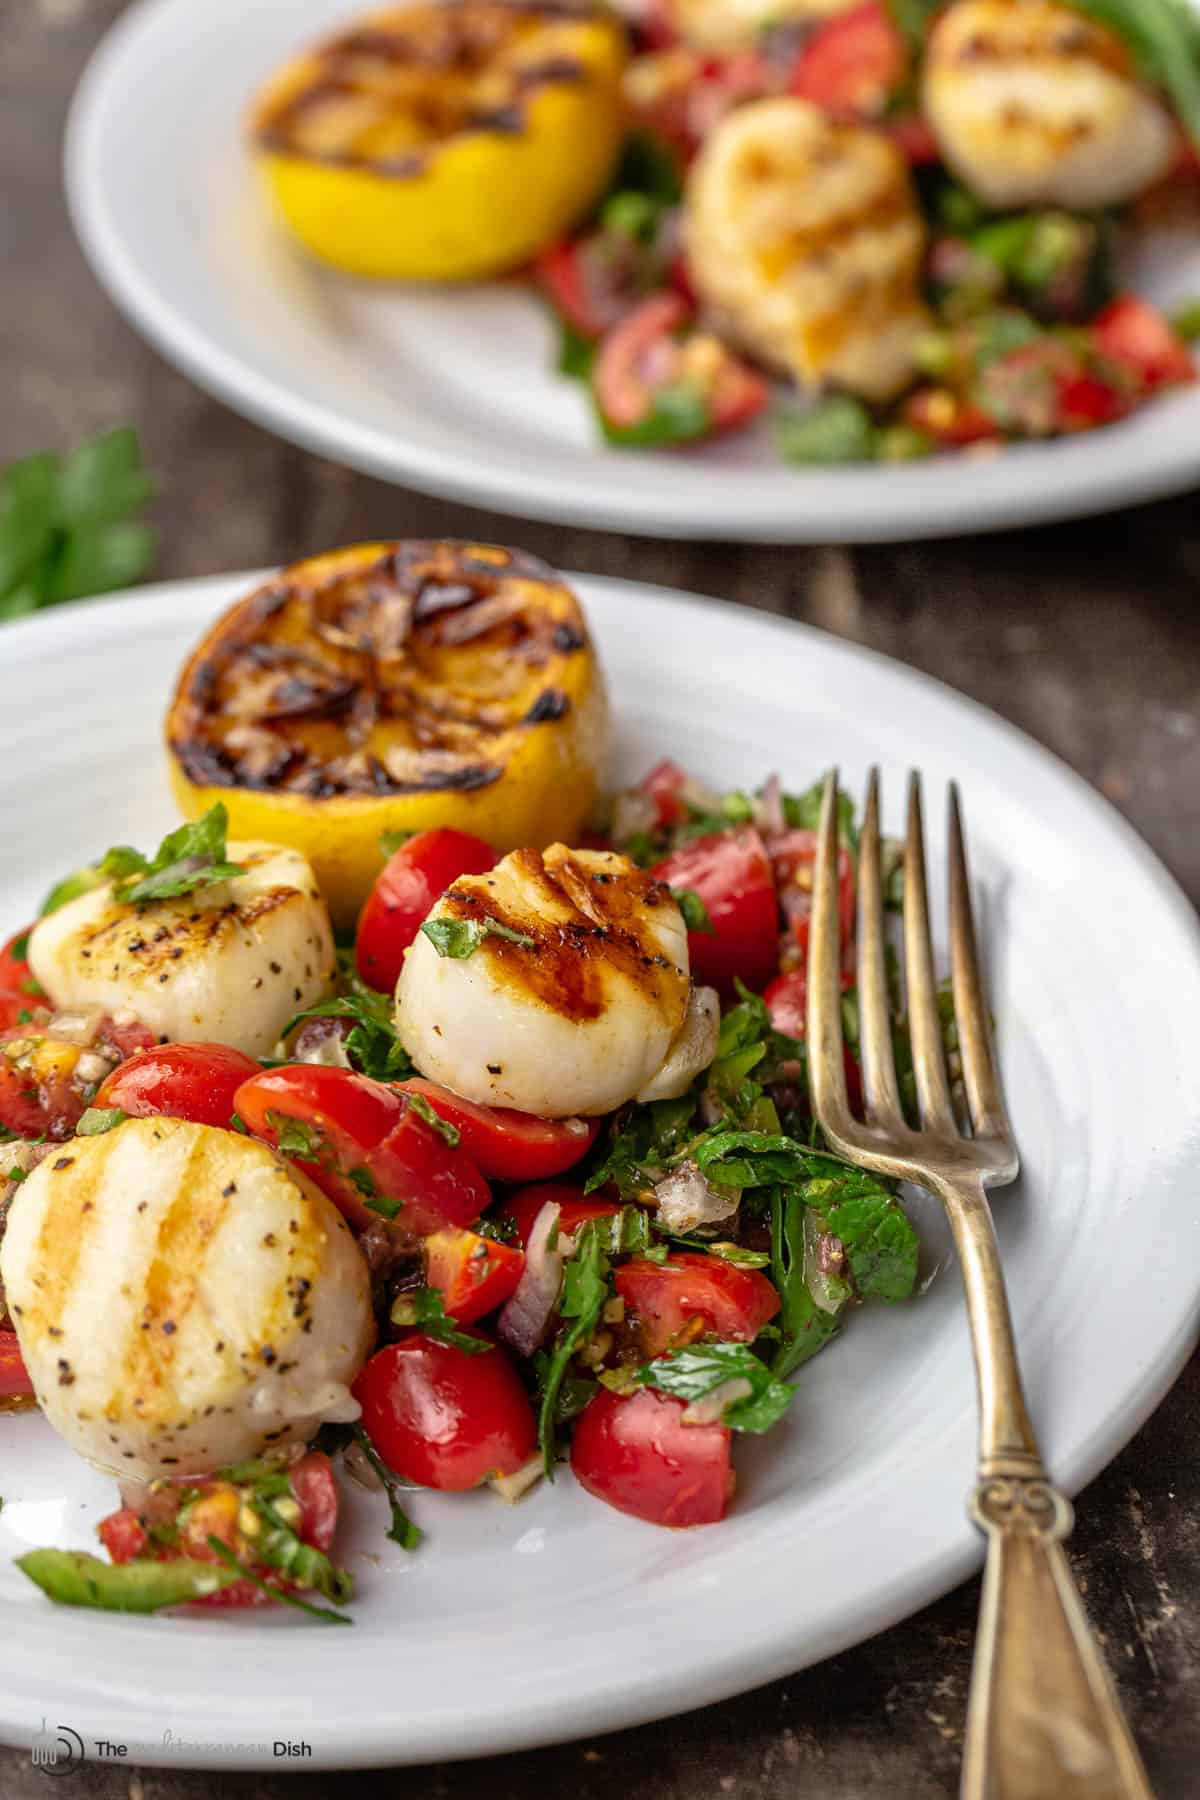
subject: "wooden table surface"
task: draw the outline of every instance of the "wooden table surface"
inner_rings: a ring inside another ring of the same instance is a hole
[[[443,534],[518,542],[561,566],[688,587],[796,618],[888,653],[955,685],[1031,733],[1098,786],[1137,826],[1196,901],[1200,896],[1200,520],[1194,497],[1041,531],[902,547],[786,549],[669,543],[527,524],[387,487],[278,442],[201,393],[140,342],[97,288],[72,238],[60,193],[59,144],[65,105],[86,57],[123,0],[0,0],[0,462],[122,423],[136,424],[158,481],[159,576],[176,577],[284,561],[361,538]],[[697,1715],[581,1744],[472,1763],[364,1775],[201,1775],[90,1765],[81,1789],[100,1800],[339,1795],[527,1800],[568,1792],[580,1800],[762,1800],[875,1796],[928,1800],[954,1794],[978,1584],[971,1583],[897,1628],[826,1664]],[[1195,1360],[1150,1423],[1081,1498],[1072,1555],[1161,1800],[1200,1794],[1200,1525],[1194,1483],[1200,1428],[1200,1361]],[[0,1797],[45,1795],[45,1778],[18,1749],[0,1752]],[[87,1656],[85,1631],[65,1637]]]

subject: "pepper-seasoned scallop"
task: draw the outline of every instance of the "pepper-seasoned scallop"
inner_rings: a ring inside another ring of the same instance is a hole
[[[690,274],[698,293],[720,325],[753,355],[812,389],[829,380],[872,399],[888,399],[911,377],[914,345],[929,323],[919,286],[925,231],[903,156],[882,132],[835,123],[805,100],[777,97],[737,107],[717,124],[695,159],[685,197],[685,228]]]
[[[686,926],[671,890],[619,854],[554,845],[543,854],[528,848],[515,851],[488,873],[462,877],[440,898],[406,955],[396,993],[396,1025],[403,1044],[424,1074],[471,1100],[548,1117],[603,1114],[632,1099],[664,1068],[689,1021],[689,962]],[[709,1034],[690,1032],[683,1060],[667,1071],[664,1092],[680,1093],[715,1046]]]
[[[955,0],[934,24],[924,58],[923,105],[946,163],[990,206],[1060,205],[1071,209],[1116,205],[1135,196],[1164,174],[1172,157],[1175,135],[1167,109],[1137,80],[1128,46],[1105,25],[1053,0]]]
[[[173,784],[181,809],[193,818],[223,800],[232,835],[291,845],[309,857],[336,924],[351,925],[384,861],[381,834],[449,826],[476,834],[500,850],[577,835],[594,806],[609,730],[604,684],[577,596],[547,565],[518,551],[467,543],[394,541],[351,547],[286,568],[216,621],[182,670],[165,726]]]
[[[620,80],[627,54],[623,29],[612,15],[596,7],[568,8],[535,0],[447,0],[447,4],[418,4],[372,13],[334,39],[288,63],[260,96],[252,121],[252,140],[270,190],[292,230],[314,254],[355,274],[387,278],[474,279],[516,267],[570,227],[601,193],[618,154],[623,126]]]
[[[26,1177],[11,1204],[0,1260],[6,1297],[27,1367],[49,1422],[78,1453],[102,1468],[145,1479],[208,1472],[278,1445],[304,1443],[325,1418],[353,1419],[358,1413],[349,1391],[376,1335],[366,1261],[336,1208],[302,1173],[252,1137],[202,1124],[166,1118],[132,1118],[110,1131],[59,1146]]]

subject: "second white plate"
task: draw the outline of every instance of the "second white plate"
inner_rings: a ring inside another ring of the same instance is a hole
[[[281,436],[376,476],[514,515],[656,535],[788,543],[906,539],[1026,524],[1103,510],[1182,489],[1200,480],[1200,387],[1168,396],[1119,425],[1047,445],[1022,445],[985,462],[959,457],[906,466],[800,470],[780,463],[763,428],[726,444],[680,453],[618,453],[601,445],[579,385],[553,374],[554,330],[544,306],[520,283],[426,290],[358,283],[318,268],[295,249],[267,209],[245,151],[244,122],[248,102],[262,79],[297,47],[362,10],[356,0],[143,0],[126,11],[95,57],[76,96],[65,149],[68,195],[76,228],[98,276],[138,328],[201,386]],[[1146,258],[1139,285],[1162,304],[1175,305],[1200,293],[1200,241],[1159,243]]]

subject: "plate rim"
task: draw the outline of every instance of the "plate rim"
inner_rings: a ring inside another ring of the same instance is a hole
[[[385,1718],[369,1729],[352,1720],[348,1742],[323,1723],[324,1743],[304,1765],[315,1768],[351,1768],[426,1761],[441,1754],[466,1759],[603,1734],[694,1710],[802,1669],[890,1626],[946,1592],[979,1565],[983,1553],[963,1513],[957,1534],[879,1590],[877,1599],[797,1651],[794,1642],[799,1628],[793,1614],[771,1631],[754,1656],[725,1654],[699,1679],[693,1673],[658,1681],[649,1696],[642,1689],[596,1696],[573,1711],[543,1703],[507,1725],[501,1742],[469,1722],[457,1740],[396,1741]],[[757,625],[814,642],[852,667],[864,660],[999,730],[1017,749],[1066,777],[1077,799],[1119,837],[1200,958],[1200,922],[1181,887],[1129,821],[1076,771],[1023,730],[939,679],[885,654],[785,617],[755,611],[723,599],[621,577],[594,576],[567,571],[565,576],[588,596],[589,589],[655,603],[663,600],[702,606],[742,625]],[[101,600],[78,603],[16,622],[0,636],[0,661],[8,644],[18,660],[52,654],[72,639],[138,631],[137,600],[155,604],[155,622],[169,626],[171,613],[189,600],[236,594],[270,575],[269,569],[156,582]],[[1055,1469],[1068,1492],[1078,1492],[1124,1447],[1161,1400],[1189,1356],[1197,1334],[1195,1311],[1179,1321],[1168,1347],[1128,1387],[1115,1430],[1111,1412],[1095,1426],[1068,1467]],[[28,1730],[35,1698],[18,1676],[0,1705],[0,1736],[17,1743]],[[111,1736],[116,1705],[110,1699],[106,1716],[93,1683],[69,1701],[73,1723]],[[152,1739],[137,1755],[148,1766],[241,1768],[265,1766],[216,1754],[185,1758],[154,1752]],[[972,1471],[963,1469],[964,1499]]]
[[[207,393],[276,436],[370,476],[453,501],[533,520],[655,536],[760,543],[897,542],[1003,530],[1081,518],[1178,494],[1200,483],[1200,441],[1170,450],[1179,433],[1164,432],[1149,441],[1132,467],[1104,433],[1086,433],[1045,445],[1019,445],[1003,451],[1004,466],[939,460],[935,483],[916,468],[795,471],[788,503],[760,512],[742,504],[677,497],[648,484],[644,494],[632,470],[622,493],[600,493],[594,476],[566,499],[554,460],[536,477],[473,445],[470,451],[436,449],[404,436],[399,414],[396,438],[321,401],[298,396],[283,380],[255,365],[162,294],[115,224],[98,154],[106,95],[143,32],[191,0],[134,0],[103,36],[88,61],[71,101],[62,143],[64,187],[71,223],[92,272],[117,309],[161,355]],[[873,505],[875,482],[887,482],[886,497]]]

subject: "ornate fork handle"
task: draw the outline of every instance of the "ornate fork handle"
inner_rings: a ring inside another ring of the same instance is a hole
[[[990,1212],[981,1186],[942,1187],[962,1263],[980,1394],[980,1479],[969,1501],[969,1513],[987,1539],[987,1557],[969,1701],[961,1790],[962,1800],[1154,1800],[1085,1614],[1062,1544],[1074,1524],[1071,1503],[1050,1483],[1041,1462],[1022,1394],[1011,1323]]]

